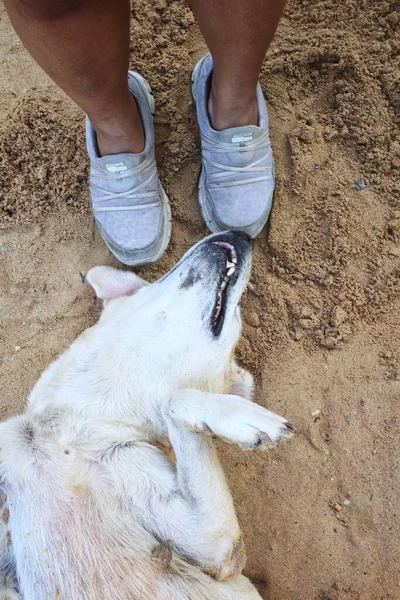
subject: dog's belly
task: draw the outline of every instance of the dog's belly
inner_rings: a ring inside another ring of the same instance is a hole
[[[34,490],[29,490],[34,505],[33,510],[26,511],[26,495],[24,494],[24,507],[11,496],[13,516],[10,529],[21,596],[24,600],[52,600],[60,598],[67,600],[189,600],[259,600],[259,596],[248,580],[241,576],[230,582],[217,582],[175,554],[169,564],[165,566],[154,553],[159,544],[152,536],[116,508],[113,518],[109,506],[110,498],[103,499],[108,503],[107,514],[103,513],[101,507],[86,495],[83,489],[78,492],[82,495],[78,502],[59,505],[49,502],[48,495],[43,505],[34,501]]]
[[[151,599],[164,600],[242,600],[259,596],[244,595],[243,590],[254,590],[244,577],[229,583],[218,583],[175,554],[166,566],[154,553],[159,543],[140,523],[140,515],[125,502],[121,494],[123,487],[127,496],[135,494],[135,489],[127,490],[130,481],[118,480],[120,472],[130,472],[136,461],[135,447],[129,448],[129,463],[109,470],[105,451],[114,459],[119,451],[109,443],[120,427],[104,431],[102,442],[107,448],[100,447],[99,431],[86,424],[71,438],[72,425],[65,430],[57,428],[53,420],[49,419],[55,438],[46,431],[42,431],[25,417],[18,417],[1,425],[2,448],[0,453],[3,460],[2,483],[6,497],[7,526],[22,599],[27,600],[53,600],[58,597],[67,600],[147,600]],[[138,453],[149,453],[149,462],[155,462],[159,451],[155,447],[145,444],[139,447]]]

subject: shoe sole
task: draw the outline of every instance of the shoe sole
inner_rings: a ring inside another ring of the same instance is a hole
[[[207,226],[211,232],[216,233],[222,232],[228,230],[235,230],[235,228],[221,222],[213,215],[208,206],[205,189],[205,176],[203,167],[202,165],[198,180],[198,199],[202,216]],[[236,228],[238,230],[243,231],[249,235],[254,239],[262,230],[266,224],[270,215],[272,205],[271,201],[271,207],[268,211],[267,216],[260,219],[255,223],[246,227]],[[208,55],[204,55],[203,59],[199,60],[192,71],[191,78],[191,91],[193,100],[196,106],[196,97],[195,90],[202,63],[206,59]]]
[[[160,182],[161,194],[161,201],[163,208],[163,233],[160,242],[154,254],[138,257],[139,250],[132,251],[136,258],[129,258],[129,251],[125,251],[122,255],[120,249],[115,247],[108,238],[107,234],[100,229],[99,224],[97,225],[104,241],[111,253],[122,263],[128,266],[138,266],[153,263],[160,259],[165,252],[169,244],[172,231],[172,214],[168,196]],[[129,71],[129,75],[138,81],[144,92],[151,111],[152,116],[154,116],[155,110],[155,102],[152,90],[148,82],[139,74],[135,72]]]

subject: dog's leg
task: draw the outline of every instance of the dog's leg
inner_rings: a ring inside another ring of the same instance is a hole
[[[164,415],[168,425],[171,420],[180,424],[190,430],[220,437],[237,444],[243,448],[249,449],[270,447],[275,445],[283,438],[291,438],[293,429],[290,424],[282,417],[238,395],[208,393],[193,389],[179,391],[165,404]]]
[[[211,438],[187,429],[179,416],[179,411],[171,410],[171,402],[165,406],[164,415],[167,423],[169,436],[176,458],[176,481],[181,498],[185,506],[182,512],[186,517],[183,523],[177,527],[178,521],[171,521],[171,535],[179,553],[197,562],[203,570],[219,580],[225,580],[237,576],[244,567],[246,558],[244,545],[228,486]]]
[[[245,552],[230,493],[210,437],[201,434],[218,435],[247,448],[275,445],[281,437],[290,437],[291,433],[286,420],[239,396],[205,393],[195,390],[182,390],[163,403],[162,411],[168,428],[168,434],[176,456],[177,466],[175,498],[169,498],[156,515],[155,507],[150,510],[154,534],[164,540],[171,539],[179,553],[195,561],[205,570],[220,580],[231,578],[241,573],[245,560]]]

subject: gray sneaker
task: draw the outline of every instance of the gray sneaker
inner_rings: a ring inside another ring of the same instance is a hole
[[[268,129],[268,115],[262,91],[258,83],[256,95],[258,107],[258,125],[238,127],[217,131],[211,126],[208,111],[208,103],[211,77],[213,66],[211,55],[207,54],[196,65],[192,74],[192,93],[196,105],[198,121],[201,135],[202,157],[202,167],[198,185],[199,201],[204,220],[212,232],[228,230],[242,230],[252,237],[258,235],[268,219],[272,204],[274,185],[274,164]]]
[[[107,246],[119,261],[132,266],[156,261],[164,252],[168,245],[171,232],[171,213],[167,196],[159,181],[154,152],[154,130],[153,123],[154,101],[149,84],[136,72],[128,72],[129,88],[137,103],[145,134],[145,148],[141,154],[125,153],[100,157],[97,144],[97,137],[90,120],[86,118],[87,147],[90,159],[90,187],[91,207],[96,223]]]

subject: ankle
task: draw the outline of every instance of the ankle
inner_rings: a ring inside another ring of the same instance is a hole
[[[127,153],[132,153],[136,154],[141,153],[144,149],[144,141],[143,130],[135,135],[122,134],[120,135],[113,133],[104,133],[96,130],[97,142],[100,157],[108,155]]]
[[[130,94],[130,99],[129,103],[110,114],[105,116],[96,116],[88,115],[91,121],[97,137],[97,142],[100,156],[124,153],[139,153],[144,150],[145,140],[143,127],[134,98]]]
[[[221,90],[212,84],[209,97],[208,106],[210,121],[215,130],[220,130],[249,125],[258,125],[258,111],[256,97],[255,93],[245,94],[240,90],[234,89],[233,90],[226,87]]]

